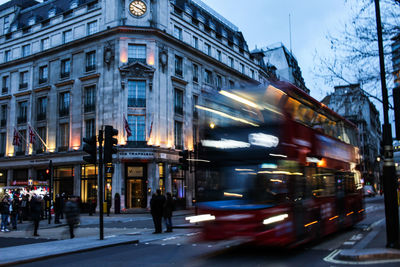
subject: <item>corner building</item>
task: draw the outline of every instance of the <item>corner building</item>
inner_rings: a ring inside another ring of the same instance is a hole
[[[65,192],[81,197],[83,211],[90,201],[97,198],[97,167],[83,162],[82,139],[97,134],[103,125],[111,125],[118,130],[118,153],[113,159],[114,173],[106,174],[105,191],[113,206],[116,192],[121,196],[121,209],[149,208],[149,199],[158,187],[164,192],[172,192],[180,206],[190,206],[194,195],[193,174],[179,167],[178,153],[183,149],[192,150],[198,134],[197,115],[194,106],[202,101],[202,94],[224,87],[239,86],[243,83],[263,83],[267,76],[250,53],[241,32],[233,25],[199,0],[146,0],[126,1],[104,0],[50,0],[40,3],[30,0],[12,0],[0,6],[0,76],[1,81],[0,110],[0,186],[11,185],[28,185],[28,179],[34,185],[48,185],[44,173],[51,159],[54,166],[54,194]],[[128,138],[124,125],[125,117],[133,135]],[[36,143],[29,142],[33,131],[36,138]],[[15,134],[20,142],[15,146]]]

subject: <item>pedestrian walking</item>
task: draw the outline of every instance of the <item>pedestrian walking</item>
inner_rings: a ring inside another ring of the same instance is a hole
[[[33,221],[34,231],[33,236],[39,236],[38,232],[39,224],[41,218],[42,210],[42,201],[41,197],[35,194],[34,194],[30,202],[31,217]]]
[[[165,195],[167,195],[165,203],[163,209],[163,216],[165,221],[166,229],[167,229],[166,232],[172,232],[172,215],[174,207],[174,202],[172,196],[173,195],[169,192]]]
[[[151,209],[151,213],[153,217],[154,227],[155,225],[155,230],[154,234],[162,233],[162,222],[163,210],[164,204],[166,200],[164,196],[161,194],[161,190],[157,188],[156,195],[153,195],[153,196],[150,202]]]
[[[67,197],[65,192],[64,191],[61,195],[61,219],[64,219],[64,212],[65,202],[67,201]]]
[[[11,222],[13,229],[13,230],[17,230],[17,223],[20,210],[20,203],[19,196],[16,194],[15,193],[12,201],[11,204],[12,209],[11,212]]]
[[[21,204],[21,209],[22,215],[21,213],[20,223],[22,223],[22,220],[27,220],[28,218],[29,205],[28,201],[29,201],[28,197],[25,193],[22,197]]]
[[[61,194],[56,194],[54,206],[55,216],[55,222],[56,224],[60,224],[60,218],[62,211],[62,199],[60,195]]]
[[[65,214],[69,229],[71,239],[75,237],[74,233],[74,229],[79,223],[79,213],[78,200],[76,197],[72,197],[66,202],[65,207]]]
[[[0,204],[1,222],[1,232],[9,232],[8,227],[7,229],[8,220],[10,212],[10,205],[9,196],[7,195],[5,195],[2,200]]]

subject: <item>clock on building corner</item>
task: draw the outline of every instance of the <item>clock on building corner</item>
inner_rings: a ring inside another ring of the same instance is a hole
[[[142,16],[146,13],[147,9],[146,3],[144,1],[140,0],[133,0],[129,5],[129,10],[132,15],[138,17]]]

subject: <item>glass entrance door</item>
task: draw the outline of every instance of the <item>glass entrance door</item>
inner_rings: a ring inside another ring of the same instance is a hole
[[[142,208],[146,207],[146,197],[144,185],[144,179],[128,179],[127,182],[127,208]]]

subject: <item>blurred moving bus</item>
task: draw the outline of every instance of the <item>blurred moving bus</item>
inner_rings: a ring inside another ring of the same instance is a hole
[[[215,94],[210,94],[202,103],[195,106],[199,114],[199,139],[191,162],[195,167],[195,186],[198,215],[185,218],[192,223],[201,223],[203,227],[202,238],[206,240],[216,240],[241,238],[259,245],[282,246],[294,246],[330,234],[343,228],[350,227],[364,218],[364,208],[360,173],[356,168],[359,160],[357,130],[356,126],[291,84],[284,82],[276,82],[267,85],[240,89],[222,90]]]

